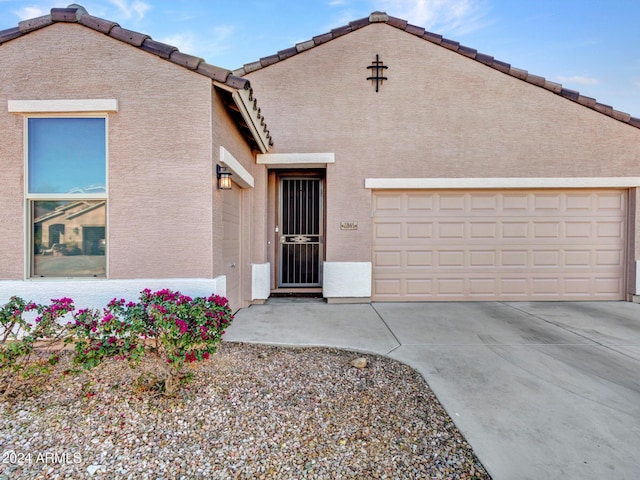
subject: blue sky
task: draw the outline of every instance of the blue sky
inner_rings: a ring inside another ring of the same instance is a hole
[[[549,79],[640,118],[640,0],[240,0],[76,0],[93,15],[116,21],[123,27],[149,34],[154,39],[175,45],[183,52],[203,57],[210,63],[232,69],[267,56],[379,10],[403,19],[515,66]],[[0,0],[0,29],[15,27],[20,20],[47,14],[52,7],[64,7],[74,1]]]

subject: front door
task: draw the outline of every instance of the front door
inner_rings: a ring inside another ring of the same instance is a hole
[[[302,176],[282,176],[279,181],[280,208],[278,229],[279,251],[279,287],[317,287],[322,285],[323,219],[323,178]]]

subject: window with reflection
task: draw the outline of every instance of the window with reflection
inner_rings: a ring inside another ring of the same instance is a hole
[[[106,275],[106,117],[33,117],[27,119],[27,198],[29,207],[31,228],[30,275],[40,277],[56,276],[73,277],[102,277]]]

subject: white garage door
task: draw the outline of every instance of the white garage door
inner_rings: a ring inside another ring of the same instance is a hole
[[[374,211],[373,228],[373,301],[501,300],[624,300],[626,190],[591,190],[425,191],[378,191],[373,194]]]

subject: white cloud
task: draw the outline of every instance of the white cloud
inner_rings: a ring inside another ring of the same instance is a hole
[[[229,50],[232,46],[228,41],[236,27],[232,25],[219,25],[210,29],[206,37],[199,35],[192,31],[187,31],[179,32],[167,35],[158,40],[162,42],[171,45],[176,46],[181,52],[201,57],[208,60]]]
[[[42,16],[48,14],[50,11],[40,7],[34,6],[24,7],[18,10],[11,11],[18,17],[20,21],[34,18]]]
[[[196,43],[195,40],[195,35],[191,32],[185,32],[181,33],[177,33],[166,36],[159,39],[159,41],[176,47],[182,52],[191,54],[195,49],[194,47]]]
[[[436,33],[448,35],[463,35],[479,29],[486,25],[484,18],[487,12],[485,0],[381,0],[376,3],[376,8],[384,10],[390,15],[404,19],[415,25],[421,26]]]
[[[586,75],[576,75],[574,76],[558,76],[558,80],[563,83],[577,84],[580,85],[595,85],[599,84],[599,80],[594,77]]]
[[[136,0],[132,2],[125,0],[108,0],[108,2],[118,8],[123,18],[127,20],[135,16],[137,20],[141,20],[145,17],[146,12],[150,10],[151,6],[147,3],[140,0]]]

